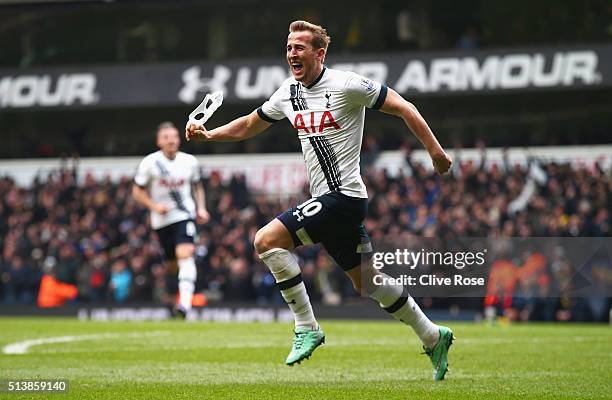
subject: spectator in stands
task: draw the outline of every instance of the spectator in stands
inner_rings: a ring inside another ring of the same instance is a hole
[[[45,308],[58,307],[65,304],[69,300],[74,300],[78,294],[78,290],[76,286],[59,281],[56,277],[55,272],[55,266],[53,262],[47,262],[44,267],[45,272],[41,280],[37,303],[39,307]]]
[[[35,292],[40,276],[32,268],[29,260],[15,255],[9,262],[5,264],[4,271],[2,274],[2,278],[5,293],[4,302],[8,304],[18,303],[25,304],[32,304],[34,301],[36,292]]]
[[[132,275],[127,266],[127,263],[124,259],[120,258],[113,263],[111,270],[110,287],[113,300],[118,303],[122,303],[126,301],[130,293],[130,287],[132,279]]]

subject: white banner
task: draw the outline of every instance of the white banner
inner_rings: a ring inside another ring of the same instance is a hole
[[[267,194],[286,196],[298,193],[308,183],[302,153],[280,153],[278,154],[250,154],[204,155],[198,156],[205,177],[216,171],[226,183],[235,174],[244,174],[250,190]],[[85,158],[78,160],[40,159],[0,160],[0,176],[9,175],[21,186],[29,187],[36,176],[45,181],[48,173],[55,173],[62,168],[70,168],[77,162],[79,181],[89,174],[99,180],[107,176],[116,181],[123,177],[132,177],[142,157],[108,157],[104,158]],[[612,168],[612,145],[597,145],[595,146],[558,146],[515,148],[508,148],[508,161],[512,164],[526,165],[528,158],[532,157],[544,162],[553,161],[593,167],[596,161],[605,169]],[[406,175],[410,173],[402,154],[398,151],[381,152],[375,164],[376,168],[385,168],[392,176],[403,170]],[[477,149],[463,149],[459,151],[450,149],[449,153],[454,160],[480,162],[481,152]],[[503,151],[499,148],[490,148],[485,151],[488,166],[494,164],[500,165],[503,161]],[[431,164],[428,154],[423,150],[415,150],[411,160],[431,168]]]

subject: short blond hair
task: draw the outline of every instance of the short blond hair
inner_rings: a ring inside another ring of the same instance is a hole
[[[159,136],[159,134],[162,130],[167,129],[174,129],[178,130],[174,124],[172,122],[168,121],[163,121],[158,126],[157,125],[156,136]]]
[[[292,22],[289,26],[289,33],[305,31],[309,31],[313,34],[312,44],[315,49],[323,48],[326,52],[331,39],[327,34],[326,29],[318,25],[306,21],[300,20]]]
[[[164,121],[158,124],[157,131],[161,131],[161,130],[170,128],[175,129],[176,129],[176,127],[172,122],[168,121]]]

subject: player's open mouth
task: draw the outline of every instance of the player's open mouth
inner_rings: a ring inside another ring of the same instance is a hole
[[[302,71],[303,67],[304,66],[300,63],[291,63],[291,66],[294,72],[298,73]]]

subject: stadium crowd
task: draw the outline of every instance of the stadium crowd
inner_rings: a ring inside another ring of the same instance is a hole
[[[0,302],[7,304],[19,303],[52,306],[55,301],[42,299],[39,293],[44,277],[53,277],[50,282],[66,289],[65,298],[72,302],[152,302],[172,304],[176,295],[176,279],[163,266],[157,238],[147,225],[148,213],[131,198],[131,177],[114,182],[109,179],[98,181],[89,175],[77,180],[78,170],[63,170],[33,182],[30,187],[18,187],[10,177],[0,178]],[[591,167],[539,162],[537,168],[546,179],[532,179],[531,167],[488,163],[456,160],[451,174],[439,178],[424,166],[413,163],[410,150],[405,148],[406,171],[395,177],[374,166],[375,150],[364,153],[364,179],[369,192],[370,204],[366,227],[375,242],[388,238],[419,236],[451,239],[455,237],[612,236],[612,176],[597,165]],[[198,290],[204,291],[210,301],[246,301],[269,305],[282,302],[272,276],[258,258],[252,245],[256,230],[283,210],[305,199],[308,192],[306,187],[301,198],[273,199],[249,192],[244,175],[236,175],[224,183],[217,172],[210,170],[205,181],[207,204],[213,220],[200,228],[195,255],[198,268]],[[348,301],[355,295],[349,281],[319,246],[298,249],[304,280],[314,300],[332,304]],[[604,297],[596,308],[562,296],[533,311],[533,302],[521,301],[519,315],[526,319],[602,319],[609,298]],[[550,261],[533,285],[546,285],[564,272]],[[530,184],[533,190],[524,195]]]

